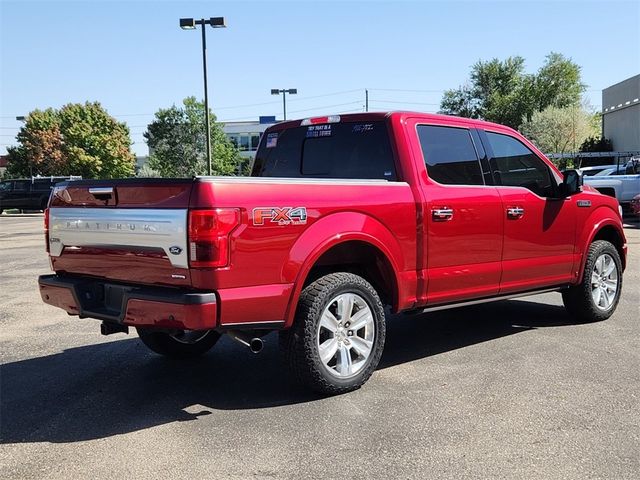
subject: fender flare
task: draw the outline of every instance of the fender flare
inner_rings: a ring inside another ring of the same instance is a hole
[[[338,212],[322,218],[310,226],[296,241],[290,250],[287,260],[283,264],[281,275],[283,282],[294,284],[285,316],[285,328],[292,325],[298,300],[307,276],[319,258],[330,249],[342,243],[350,241],[359,241],[369,244],[380,251],[386,258],[392,267],[395,284],[397,290],[400,280],[398,273],[404,269],[405,262],[400,244],[394,235],[380,222],[375,218],[359,212]]]
[[[626,244],[625,237],[622,225],[617,213],[612,211],[609,207],[601,206],[591,213],[584,223],[585,226],[580,234],[578,242],[582,249],[579,267],[577,273],[577,284],[582,282],[588,249],[591,244],[598,233],[605,227],[613,227],[623,241],[623,250],[626,249]],[[626,263],[625,258],[622,256],[623,268]]]

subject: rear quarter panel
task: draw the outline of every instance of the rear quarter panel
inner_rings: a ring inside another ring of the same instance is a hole
[[[241,208],[241,225],[232,232],[230,267],[215,270],[195,269],[190,272],[193,288],[223,290],[278,284],[296,286],[295,290],[291,290],[292,300],[296,299],[305,276],[317,258],[331,247],[345,241],[357,239],[371,243],[385,253],[399,275],[403,271],[416,271],[416,211],[413,195],[407,183],[378,181],[312,180],[298,180],[274,178],[238,179],[202,179],[192,195],[190,208]],[[261,224],[253,213],[257,209],[273,208],[280,209],[286,207],[304,207],[308,216],[305,223],[282,225],[267,220]]]
[[[204,270],[192,272],[196,288],[230,288],[275,283],[286,283],[295,281],[299,269],[313,250],[321,243],[320,235],[342,242],[349,233],[364,233],[369,224],[387,232],[387,240],[394,244],[385,246],[393,256],[392,260],[400,269],[415,268],[415,233],[416,225],[414,200],[408,185],[402,182],[333,181],[310,181],[282,179],[246,179],[202,181],[192,195],[191,208],[241,208],[241,225],[232,232],[232,251],[230,267],[215,270],[215,276]],[[261,225],[254,224],[254,209],[270,208],[303,207],[307,213],[306,224],[286,225],[266,221]]]

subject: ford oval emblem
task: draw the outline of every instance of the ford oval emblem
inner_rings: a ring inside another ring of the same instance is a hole
[[[172,246],[169,248],[169,252],[174,255],[178,255],[182,252],[182,248],[178,246]]]

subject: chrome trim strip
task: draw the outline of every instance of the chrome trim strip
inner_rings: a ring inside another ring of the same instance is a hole
[[[226,331],[227,329],[242,330],[246,330],[277,329],[281,329],[285,324],[285,320],[279,321],[271,321],[249,322],[224,323],[220,323],[216,329],[220,331]]]
[[[431,312],[453,308],[457,308],[466,306],[470,306],[480,304],[523,297],[552,292],[557,292],[569,285],[525,292],[521,292],[517,293],[500,296],[483,298],[474,300],[439,305],[416,310],[415,313],[424,313]]]
[[[379,186],[383,185],[394,186],[408,186],[408,183],[403,181],[390,181],[383,179],[356,179],[324,178],[294,178],[272,177],[210,177],[205,176],[196,178],[200,181],[205,182],[249,184],[256,183],[274,183],[324,185],[326,184],[337,185]]]
[[[56,257],[61,255],[65,247],[136,247],[161,248],[173,266],[177,268],[188,268],[187,231],[187,209],[134,209],[102,208],[54,208],[49,209],[50,224],[49,229],[50,254]]]

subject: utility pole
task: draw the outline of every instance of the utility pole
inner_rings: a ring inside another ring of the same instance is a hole
[[[369,98],[368,89],[365,89],[365,111],[368,112],[369,110]]]

